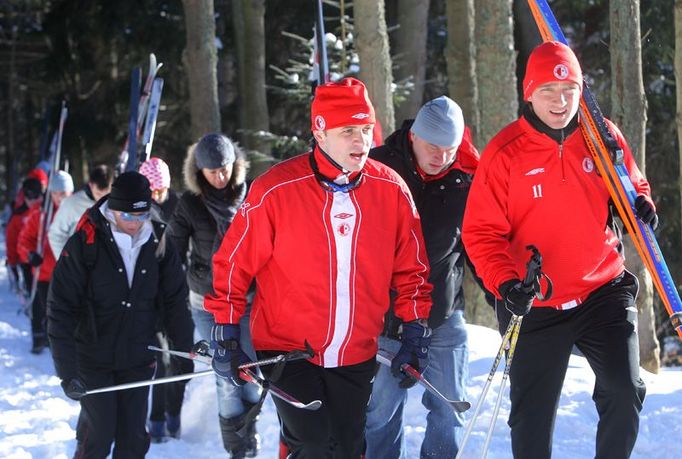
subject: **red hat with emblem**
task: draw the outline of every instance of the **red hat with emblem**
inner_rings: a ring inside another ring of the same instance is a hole
[[[311,105],[311,130],[326,130],[344,126],[372,124],[376,122],[374,109],[367,93],[365,85],[359,80],[349,77],[337,82],[332,82],[316,87],[315,96]]]
[[[583,84],[582,72],[577,58],[571,49],[563,43],[555,41],[550,41],[537,46],[531,53],[528,59],[526,67],[526,71],[523,83],[524,93],[524,100],[527,101],[537,87],[543,84],[553,82],[573,82],[579,85],[581,92]]]

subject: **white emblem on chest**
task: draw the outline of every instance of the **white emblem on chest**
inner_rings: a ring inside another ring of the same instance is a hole
[[[582,166],[584,171],[587,173],[593,172],[594,168],[594,163],[591,157],[585,157],[582,162]]]

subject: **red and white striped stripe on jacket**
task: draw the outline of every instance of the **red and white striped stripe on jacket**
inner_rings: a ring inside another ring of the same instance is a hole
[[[304,341],[308,341],[316,353],[312,362],[325,367],[353,365],[371,359],[377,352],[377,337],[382,332],[384,315],[389,305],[389,289],[395,290],[395,313],[405,321],[427,318],[431,307],[431,285],[427,282],[429,269],[418,215],[407,186],[393,170],[371,159],[365,164],[361,185],[349,192],[330,192],[322,188],[313,173],[307,153],[278,164],[256,180],[213,259],[214,286],[215,294],[205,296],[205,308],[214,314],[217,323],[237,323],[245,311],[247,290],[255,276],[257,285],[250,321],[254,349],[286,351],[304,348]]]

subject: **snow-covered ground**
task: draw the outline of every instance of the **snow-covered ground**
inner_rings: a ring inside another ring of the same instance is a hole
[[[0,457],[16,459],[33,458],[71,458],[75,447],[75,426],[80,406],[64,396],[54,373],[49,351],[37,356],[30,354],[30,329],[28,319],[17,312],[19,306],[18,299],[9,292],[7,274],[3,268],[0,277]],[[679,441],[682,436],[682,370],[678,369],[664,369],[659,376],[643,372],[647,388],[647,396],[642,414],[640,433],[632,458],[650,459],[679,457]],[[594,440],[597,418],[591,398],[593,376],[585,360],[573,355],[565,383],[554,436],[554,458],[577,459],[594,457]],[[148,458],[204,458],[225,457],[219,432],[213,377],[202,377],[189,382],[182,417],[183,432],[181,439],[151,446]],[[501,340],[494,330],[469,325],[470,347],[470,374],[469,399],[474,403],[478,398]],[[413,388],[410,393],[406,416],[407,458],[417,458],[425,424],[424,411],[420,403],[421,389]],[[272,402],[268,399],[258,424],[263,441],[261,458],[277,458],[278,426]],[[463,457],[479,458],[495,398],[499,378],[498,374]],[[509,410],[509,401],[505,396],[490,448],[489,458],[511,458],[509,432],[505,421]],[[4,259],[4,241],[0,236],[0,260]]]

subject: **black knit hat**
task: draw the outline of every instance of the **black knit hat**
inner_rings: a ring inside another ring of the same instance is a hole
[[[35,178],[30,177],[25,179],[22,183],[22,190],[25,197],[29,199],[35,199],[41,196],[42,192],[42,186],[41,181]]]
[[[195,148],[195,159],[197,169],[217,169],[233,163],[236,158],[234,147],[229,138],[224,135],[217,133],[212,133],[204,136],[198,143]]]
[[[150,184],[147,178],[138,172],[134,171],[130,171],[122,174],[114,180],[108,199],[108,209],[126,212],[145,212],[150,210],[152,200]]]

